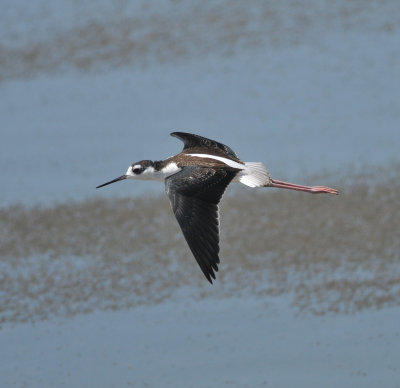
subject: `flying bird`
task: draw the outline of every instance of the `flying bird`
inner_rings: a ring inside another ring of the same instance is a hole
[[[323,186],[304,186],[277,180],[271,178],[265,166],[259,162],[243,162],[230,147],[213,140],[193,134],[181,132],[174,132],[170,134],[184,142],[183,150],[178,154],[161,161],[142,160],[129,166],[126,174],[96,187],[99,188],[126,179],[154,180],[164,182],[167,195],[170,201],[172,209],[189,247],[207,280],[212,283],[220,262],[219,255],[219,218],[218,205],[228,185],[232,182],[239,182],[250,187],[271,187],[302,191],[312,193],[321,193],[338,194],[338,190]]]

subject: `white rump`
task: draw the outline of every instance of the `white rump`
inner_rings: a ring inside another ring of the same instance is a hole
[[[268,185],[270,182],[270,176],[268,171],[264,165],[260,162],[245,162],[245,169],[240,172],[237,177],[240,183],[250,187],[260,187]]]

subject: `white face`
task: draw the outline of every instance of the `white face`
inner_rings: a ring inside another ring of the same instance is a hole
[[[176,173],[181,170],[175,163],[171,163],[166,166],[159,171],[156,171],[152,165],[148,165],[139,163],[137,163],[130,166],[129,167],[126,173],[126,177],[129,179],[150,180],[157,181],[164,181],[168,177]]]
[[[144,167],[143,166],[139,164],[134,164],[136,165],[129,166],[126,175],[128,179],[133,179],[150,180],[154,179],[154,169],[152,166]]]

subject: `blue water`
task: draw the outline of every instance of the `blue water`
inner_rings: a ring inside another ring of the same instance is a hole
[[[20,63],[3,64],[13,59],[8,55],[0,58],[0,207],[13,204],[42,205],[101,196],[115,197],[164,192],[161,184],[141,182],[120,183],[98,191],[94,187],[124,173],[130,163],[143,159],[162,159],[180,151],[182,144],[168,134],[173,131],[187,131],[215,139],[232,147],[244,161],[263,161],[275,178],[306,184],[332,185],[343,177],[352,177],[363,171],[400,162],[400,29],[397,18],[400,10],[398,0],[363,4],[345,0],[313,2],[272,2],[264,20],[265,3],[212,1],[201,7],[192,2],[109,2],[93,0],[82,2],[6,0],[0,15],[0,56],[5,48],[15,50],[50,41],[58,34],[65,34],[89,23],[111,24],[130,18],[138,23],[155,22],[155,31],[167,19],[167,31],[188,14],[188,21],[170,32],[186,44],[187,54],[164,58],[150,44],[143,58],[116,66],[112,60],[97,68],[84,69],[65,63],[53,68],[18,73]],[[399,308],[390,308],[323,317],[295,316],[286,297],[192,300],[183,294],[158,306],[144,306],[127,311],[99,312],[68,318],[59,323],[54,320],[0,327],[0,386],[54,386],[179,386],[242,387],[246,386],[351,387],[399,387]],[[212,16],[214,7],[218,19],[204,27],[197,24],[204,8]],[[223,14],[230,23],[217,24]],[[243,10],[244,31],[238,18]],[[90,57],[90,45],[82,52]]]
[[[169,133],[176,130],[197,133],[220,141],[232,147],[244,161],[264,161],[273,176],[279,179],[295,179],[302,183],[312,175],[325,172],[350,174],[363,169],[399,161],[400,131],[400,78],[398,48],[400,44],[400,30],[396,28],[389,31],[374,28],[371,32],[339,26],[327,31],[317,18],[305,41],[293,45],[261,46],[236,52],[229,57],[212,52],[208,55],[181,58],[174,62],[159,63],[156,58],[148,67],[130,65],[101,71],[83,72],[73,69],[48,74],[42,73],[27,79],[12,79],[0,83],[0,115],[1,119],[0,180],[2,184],[0,200],[3,205],[19,202],[31,204],[77,200],[94,196],[134,195],[147,190],[162,192],[163,188],[141,182],[111,187],[100,194],[94,190],[95,186],[123,173],[131,162],[143,159],[161,159],[180,151],[181,145],[177,140],[169,137]],[[391,17],[388,9],[373,16],[366,14],[378,25]],[[48,18],[56,20],[57,9]],[[329,181],[316,183],[329,185]]]
[[[68,387],[72,386],[121,387],[178,387],[261,387],[265,386],[282,387],[375,387],[381,385],[387,387],[398,387],[398,324],[399,308],[381,312],[366,312],[353,316],[317,317],[297,317],[280,302],[274,303],[245,298],[224,300],[204,300],[194,304],[170,302],[150,307],[139,307],[132,311],[104,312],[79,317],[67,323],[44,322],[32,329],[23,324],[7,331],[0,331],[0,341],[9,356],[0,363],[0,382],[7,387],[18,386],[41,387],[45,386]]]

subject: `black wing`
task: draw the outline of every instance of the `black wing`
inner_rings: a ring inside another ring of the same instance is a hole
[[[206,150],[222,157],[227,156],[240,162],[240,160],[234,151],[229,147],[223,144],[210,139],[193,134],[181,132],[174,132],[170,135],[177,138],[184,142],[184,146],[183,150],[195,153],[200,150]]]
[[[235,176],[238,170],[213,169],[204,167],[187,166],[177,173],[169,177],[165,180],[166,192],[170,200],[173,211],[188,244],[201,269],[208,280],[212,284],[212,278],[215,279],[215,275],[214,271],[218,271],[219,256],[219,227],[218,204],[226,188]]]

